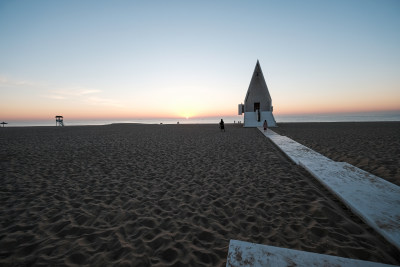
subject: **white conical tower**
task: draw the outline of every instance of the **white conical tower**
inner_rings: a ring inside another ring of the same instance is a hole
[[[273,109],[272,104],[272,100],[266,83],[261,69],[258,59],[256,64],[245,99],[244,104],[239,104],[239,115],[244,114],[244,127],[258,127],[263,125],[264,120],[267,120],[268,126],[272,127],[276,127],[276,122],[274,118],[272,113]]]

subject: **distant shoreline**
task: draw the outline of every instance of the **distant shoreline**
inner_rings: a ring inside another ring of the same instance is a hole
[[[388,112],[374,112],[354,113],[332,114],[317,114],[295,115],[278,115],[274,114],[277,123],[293,123],[334,122],[387,122],[400,121],[400,111],[392,111]],[[69,119],[68,116],[64,116],[64,123],[66,126],[99,125],[105,125],[117,123],[156,124],[177,124],[179,121],[179,124],[213,124],[218,123],[222,118],[227,124],[241,121],[243,123],[245,117],[238,115],[232,116],[217,116],[198,118],[194,117],[189,119],[183,118],[154,118],[140,119],[136,118],[128,119],[85,119],[81,120],[77,119]],[[48,126],[55,126],[55,120],[51,117],[47,120],[15,120],[4,118],[0,118],[0,120],[8,123],[7,127],[15,127]]]
[[[207,120],[199,121],[195,120],[189,121],[190,120],[174,121],[175,122],[170,121],[166,122],[154,120],[153,121],[147,120],[149,121],[137,122],[133,121],[131,122],[109,121],[101,121],[103,122],[95,121],[65,121],[65,127],[88,126],[95,126],[118,125],[130,124],[147,125],[177,125],[179,121],[179,125],[203,125],[218,124],[219,120]],[[393,123],[400,122],[400,116],[398,120],[384,120],[378,121],[374,120],[366,121],[277,121],[278,126],[283,124],[295,124],[299,123],[303,124],[314,123]],[[31,122],[14,122],[10,121],[4,128],[36,127],[56,127],[55,123],[47,121]],[[226,120],[224,119],[226,125],[234,124],[238,125],[238,121]],[[243,124],[243,121],[240,122]]]

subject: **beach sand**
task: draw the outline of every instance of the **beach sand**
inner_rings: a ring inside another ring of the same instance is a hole
[[[350,122],[342,123],[279,123],[279,127],[272,129],[282,135],[287,136],[308,147],[336,161],[347,162],[386,180],[400,186],[400,122]]]
[[[1,176],[0,207],[0,265],[35,265],[150,266],[225,266],[230,238],[234,239],[319,253],[392,264],[400,264],[399,252],[349,211],[305,171],[285,157],[258,129],[241,127],[237,125],[226,125],[226,132],[220,132],[217,125],[148,125],[123,124],[102,126],[3,128],[0,131],[0,172]],[[343,140],[339,136],[337,140],[338,146]]]

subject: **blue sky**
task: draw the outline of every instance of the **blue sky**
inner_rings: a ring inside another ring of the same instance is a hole
[[[2,0],[0,4],[0,97],[4,100],[0,109],[1,119],[53,117],[55,113],[71,117],[99,118],[108,117],[120,118],[236,115],[238,103],[243,102],[257,58],[259,59],[272,97],[275,113],[287,114],[388,110],[400,109],[400,1],[394,1],[39,1],[14,1]]]

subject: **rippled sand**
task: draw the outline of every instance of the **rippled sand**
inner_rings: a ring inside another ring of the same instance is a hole
[[[307,173],[299,167],[293,164],[256,129],[245,129],[235,125],[226,125],[226,133],[220,132],[217,125],[126,125],[103,126],[8,128],[0,129],[0,171],[1,175],[0,208],[0,265],[108,265],[159,266],[216,266],[225,264],[230,239],[235,239],[326,254],[394,264],[400,264],[399,252],[354,216]]]

